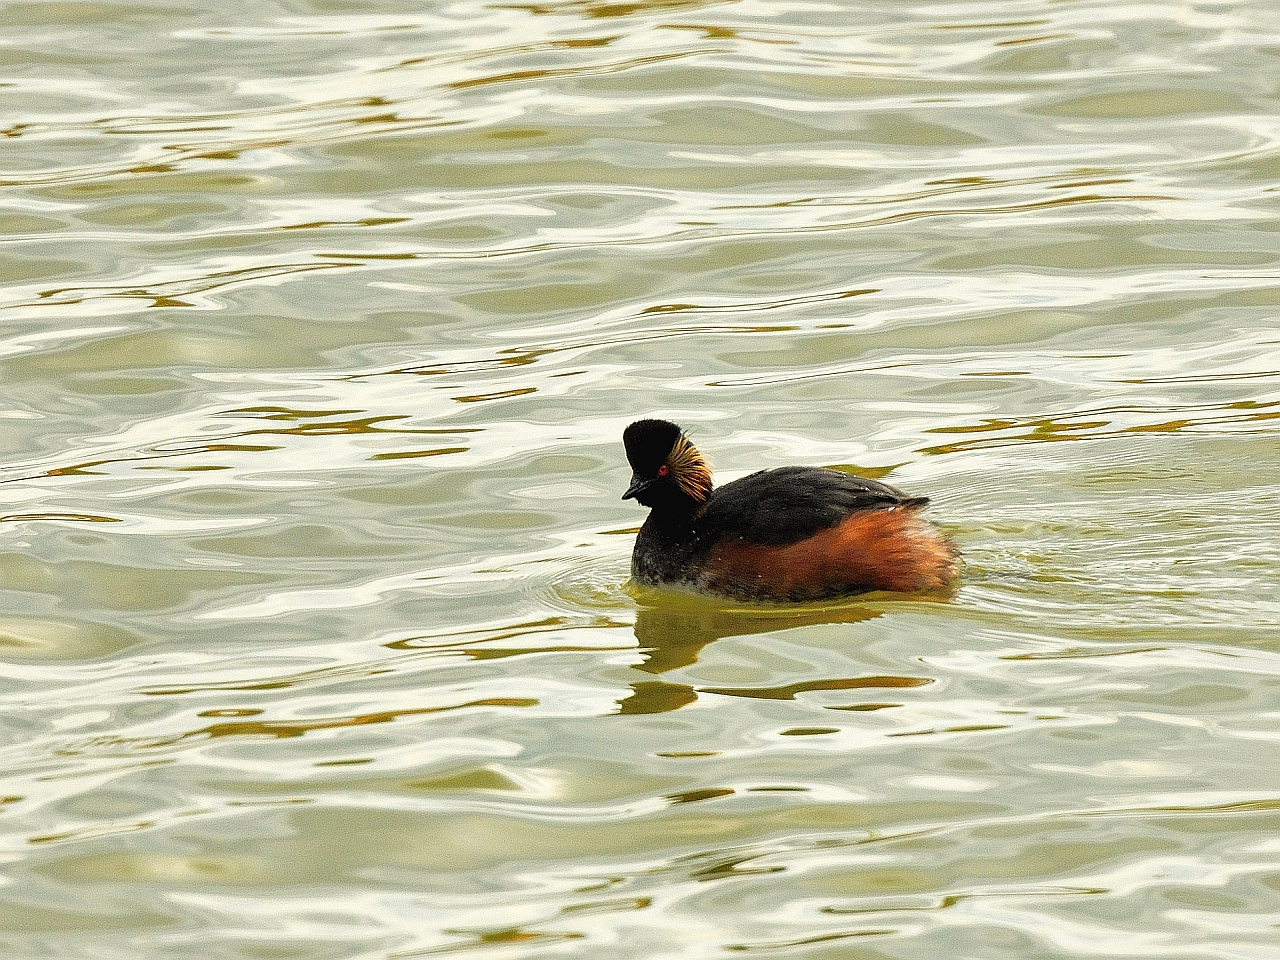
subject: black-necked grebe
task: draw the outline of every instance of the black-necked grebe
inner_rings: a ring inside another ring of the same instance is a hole
[[[623,444],[634,475],[623,499],[633,498],[652,510],[636,539],[631,566],[633,581],[646,585],[677,585],[746,600],[807,601],[877,591],[912,593],[945,589],[956,577],[956,550],[920,513],[927,497],[912,497],[888,485],[828,469],[793,466],[760,471],[714,489],[709,464],[674,422],[645,418],[626,427]]]

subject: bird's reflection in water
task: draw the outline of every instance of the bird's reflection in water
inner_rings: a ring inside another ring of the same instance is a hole
[[[673,591],[643,591],[635,591],[638,605],[635,631],[643,659],[634,668],[656,675],[696,663],[703,648],[717,639],[810,625],[859,622],[881,616],[880,611],[850,602],[828,605],[748,605]],[[647,714],[673,711],[695,701],[699,691],[690,685],[654,680],[631,683],[631,695],[618,702],[621,714]],[[769,698],[788,698],[803,689],[840,689],[858,686],[913,686],[915,678],[858,678],[768,689],[732,691],[707,689],[703,691]]]

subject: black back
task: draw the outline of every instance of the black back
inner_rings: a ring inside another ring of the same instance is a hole
[[[698,528],[719,538],[738,538],[749,543],[764,545],[784,545],[796,542],[838,524],[855,511],[893,506],[917,507],[929,502],[927,497],[912,497],[886,484],[823,468],[791,466],[757,472],[716,489],[697,518]]]

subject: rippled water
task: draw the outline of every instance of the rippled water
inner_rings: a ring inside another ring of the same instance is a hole
[[[737,3],[298,3],[13,3],[0,8],[4,114],[0,156],[0,651],[3,655],[0,954],[7,958],[803,957],[808,958],[1274,958],[1280,937],[1280,233],[1280,40],[1273,2]],[[965,552],[964,585],[949,603],[882,597],[822,607],[747,607],[626,587],[631,539],[644,514],[628,501],[620,430],[651,413],[681,421],[726,478],[783,462],[841,465],[933,497],[932,515]]]

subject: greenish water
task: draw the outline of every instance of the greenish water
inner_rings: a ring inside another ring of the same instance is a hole
[[[6,958],[710,958],[1274,958],[1280,936],[1280,233],[1280,39],[1273,2],[348,4],[13,3],[0,8],[0,588],[0,954]],[[676,418],[727,479],[780,463],[844,465],[934,499],[931,514],[965,553],[964,581],[950,603],[881,597],[824,607],[746,607],[625,587],[638,508],[619,499],[628,479],[620,430],[644,414]]]

